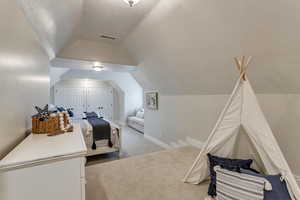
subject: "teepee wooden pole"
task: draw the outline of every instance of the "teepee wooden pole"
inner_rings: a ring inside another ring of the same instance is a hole
[[[249,56],[245,66],[245,71],[247,67],[248,69],[248,66],[250,63],[252,59],[252,56]]]
[[[242,58],[242,68],[241,66],[243,75],[242,77],[244,81],[246,80],[245,73],[245,64],[246,58],[244,55]]]
[[[235,60],[238,71],[241,72],[241,64],[238,57],[235,57],[234,60]]]
[[[243,73],[242,79],[245,81],[246,79],[246,70],[252,59],[252,56],[249,56],[246,60],[246,56],[243,56],[239,57],[235,57],[234,59],[236,63],[237,68],[242,76]]]

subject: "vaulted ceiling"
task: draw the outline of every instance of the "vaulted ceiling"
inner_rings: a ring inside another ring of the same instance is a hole
[[[298,25],[300,21],[300,2],[292,0],[239,1],[233,0],[222,1],[216,0],[142,0],[136,7],[130,8],[121,0],[65,0],[55,4],[50,0],[39,1],[21,0],[23,2],[35,2],[33,22],[40,22],[33,24],[43,38],[48,38],[56,53],[78,40],[93,42],[103,46],[103,40],[98,36],[108,35],[120,38],[109,43],[114,46],[127,49],[140,68],[133,74],[145,89],[158,89],[164,94],[220,94],[229,93],[238,75],[234,66],[233,57],[239,55],[251,55],[255,57],[248,71],[248,75],[251,80],[256,91],[262,93],[300,93],[300,80],[297,76],[300,72],[300,29]],[[89,52],[89,46],[95,45],[82,45],[82,52]],[[44,20],[35,20],[40,18]]]
[[[116,38],[115,42],[119,42],[123,40],[132,30],[143,18],[153,7],[159,0],[146,0],[142,1],[133,8],[129,7],[123,0],[85,0],[83,6],[83,12],[80,29],[78,31],[78,36],[83,39],[97,41],[103,41],[100,36],[103,35],[111,36]]]
[[[64,0],[60,1],[46,0],[19,0],[22,8],[38,34],[44,46],[52,48],[54,53],[57,54],[65,47],[77,40],[87,40],[91,41],[120,43],[133,29],[154,6],[159,0],[150,0],[142,1],[132,8],[122,0]],[[115,41],[106,40],[101,38],[101,35],[111,36],[117,38]]]
[[[60,1],[46,0],[17,0],[20,4],[21,8],[23,8],[24,12],[38,36],[43,46],[46,50],[50,58],[55,57],[58,52],[66,45],[70,42],[74,35],[75,31],[76,31],[81,20],[82,12],[83,0],[64,0]]]

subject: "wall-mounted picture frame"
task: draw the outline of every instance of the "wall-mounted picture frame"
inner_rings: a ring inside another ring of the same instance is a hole
[[[149,109],[154,110],[158,110],[158,92],[147,92],[145,93],[146,99],[146,107]]]

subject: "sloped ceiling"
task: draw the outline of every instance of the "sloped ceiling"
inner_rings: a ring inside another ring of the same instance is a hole
[[[159,0],[143,0],[138,4],[132,8],[127,5],[123,0],[85,0],[84,2],[82,19],[81,28],[77,34],[80,38],[88,40],[99,41],[103,40],[99,37],[102,35],[114,36],[112,37],[118,38],[113,42],[119,42],[123,40],[130,32],[143,18],[152,8]]]
[[[254,59],[248,71],[248,75],[257,93],[300,93],[299,69],[300,59],[299,53],[300,47],[300,14],[298,14],[300,2],[292,0],[239,1],[233,0],[222,1],[216,0],[191,0],[187,1],[177,0],[141,0],[137,7],[130,8],[121,0],[110,1],[106,0],[67,0],[56,4],[47,0],[41,1],[21,0],[38,4],[34,13],[48,13],[40,16],[51,16],[53,24],[48,23],[49,27],[57,27],[50,30],[47,37],[47,31],[41,33],[49,40],[56,53],[58,49],[66,46],[67,42],[74,34],[76,39],[99,41],[98,35],[105,34],[120,37],[119,43],[125,46],[139,66],[139,71],[132,73],[145,89],[157,89],[163,94],[175,95],[180,94],[226,94],[230,92],[238,75],[233,60],[233,56],[244,55],[253,55]],[[83,16],[80,24],[76,30],[77,18],[81,12],[83,8]],[[40,25],[44,30],[48,28]]]
[[[97,61],[103,63],[107,63],[127,65],[132,65],[136,66],[138,64],[132,58],[129,54],[126,48],[124,48],[122,44],[101,41],[82,40],[80,39],[75,41],[68,45],[60,51],[57,57],[71,59],[78,59],[90,61]]]
[[[187,1],[175,0],[165,0],[159,2],[153,10],[144,19],[126,39],[125,44],[143,69],[135,74],[135,77],[150,89],[158,89],[165,94],[224,94],[230,92],[238,75],[232,57],[239,55],[253,55],[254,59],[248,71],[248,75],[256,91],[260,93],[300,93],[300,80],[297,76],[300,72],[300,48],[300,29],[298,25],[300,21],[299,9],[300,5],[299,1],[285,0],[269,0],[261,1],[257,0],[245,1],[191,0]]]
[[[92,70],[95,65],[95,63],[90,61],[79,60],[67,59],[59,58],[55,58],[57,59],[54,59],[50,62],[51,66],[51,67],[58,68],[70,69],[85,70],[90,70],[95,71],[93,70]],[[107,63],[101,63],[101,65],[103,68],[103,70],[113,72],[125,72],[136,71],[138,67],[136,66],[122,65]]]
[[[137,65],[137,64],[128,53],[128,51],[122,46],[122,42],[131,31],[143,18],[159,0],[150,0],[142,1],[134,7],[131,7],[122,0],[84,0],[83,4],[81,22],[79,27],[74,33],[76,40],[66,46],[59,52],[58,57],[64,58],[79,59],[91,61],[97,61],[103,63],[108,63],[128,65]],[[102,36],[106,36],[114,38],[113,40],[100,37]]]
[[[83,0],[65,0],[61,1],[45,0],[18,0],[23,8],[24,12],[28,19],[31,23],[33,28],[38,35],[43,47],[45,48],[48,54],[51,59],[55,57],[58,52],[66,45],[71,42],[76,32],[81,19]]]

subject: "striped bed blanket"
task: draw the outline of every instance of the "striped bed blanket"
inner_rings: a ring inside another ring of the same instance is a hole
[[[216,200],[264,200],[264,190],[268,190],[272,189],[270,183],[264,178],[254,176],[246,174],[230,171],[226,169],[221,168],[220,166],[216,166],[214,169],[217,175],[217,193]]]

